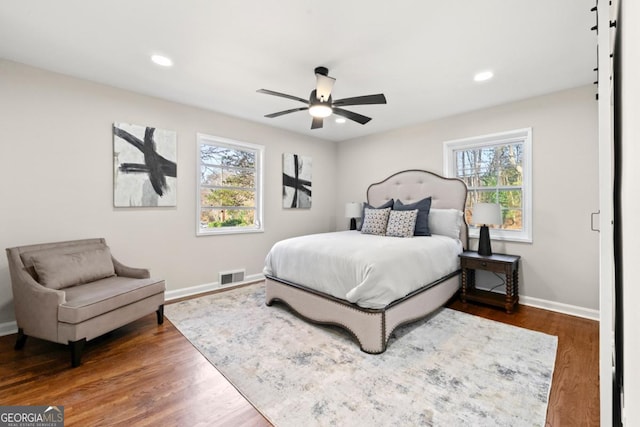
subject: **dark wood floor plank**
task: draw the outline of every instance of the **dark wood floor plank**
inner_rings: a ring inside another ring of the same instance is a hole
[[[0,405],[65,405],[66,426],[136,425],[270,426],[269,422],[191,345],[168,320],[158,326],[154,314],[87,343],[80,368],[71,369],[68,349],[64,346],[32,338],[28,339],[23,350],[13,350],[16,335],[0,337]],[[490,319],[559,336],[559,344],[547,418],[548,426],[599,426],[598,339],[598,322],[524,306],[512,315],[498,309],[453,301],[448,307]]]
[[[229,425],[266,426],[271,425],[242,396],[168,321],[158,326],[153,314],[88,343],[80,367],[71,369],[68,351],[65,346],[30,338],[22,351],[13,350],[14,335],[0,338],[0,405],[65,405],[65,425]]]

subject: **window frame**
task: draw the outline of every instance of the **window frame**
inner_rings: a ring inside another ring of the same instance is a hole
[[[230,234],[239,234],[264,232],[263,208],[263,180],[264,170],[263,163],[265,147],[261,145],[244,142],[222,137],[209,135],[201,133],[197,133],[196,156],[196,236],[206,236]],[[254,226],[238,227],[238,226],[214,228],[205,230],[200,227],[201,214],[203,207],[201,201],[201,193],[204,188],[201,181],[201,172],[203,164],[201,156],[201,147],[204,145],[222,147],[242,151],[249,151],[254,152],[256,156],[255,163],[255,190],[256,194],[254,218]]]
[[[532,243],[533,239],[532,220],[533,215],[532,194],[533,185],[532,178],[532,127],[519,129],[443,142],[443,156],[444,174],[448,177],[456,177],[456,159],[455,152],[459,150],[477,149],[511,144],[521,142],[523,146],[522,162],[523,172],[522,197],[522,206],[523,226],[522,230],[491,229],[491,238],[497,240]],[[469,238],[479,238],[479,227],[469,224]]]

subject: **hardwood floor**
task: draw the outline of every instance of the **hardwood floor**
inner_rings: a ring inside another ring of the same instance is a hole
[[[0,405],[64,405],[65,426],[147,426],[266,426],[270,425],[240,394],[180,333],[167,319],[162,326],[157,325],[154,313],[86,344],[81,367],[71,368],[68,347],[28,337],[24,350],[13,351],[15,335],[0,337]]]
[[[168,320],[159,326],[153,314],[86,344],[81,367],[71,369],[69,351],[66,346],[29,338],[23,350],[14,351],[15,335],[0,337],[0,405],[64,405],[66,426],[136,425],[193,426],[267,426],[271,425],[241,395],[177,330]],[[550,398],[547,420],[547,426],[599,426],[598,343],[598,322],[524,306],[510,316],[500,310],[454,301],[448,307],[506,323],[559,336],[559,345]]]

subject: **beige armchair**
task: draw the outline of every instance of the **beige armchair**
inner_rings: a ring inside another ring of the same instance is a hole
[[[18,327],[18,334],[15,350],[22,349],[28,336],[70,345],[72,367],[80,365],[82,349],[87,341],[156,311],[158,324],[163,324],[163,313],[165,284],[164,280],[152,279],[148,270],[128,267],[113,258],[104,239],[98,238],[7,248],[7,255],[12,285],[15,314]]]

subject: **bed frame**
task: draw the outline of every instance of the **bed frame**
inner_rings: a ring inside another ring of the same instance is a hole
[[[384,353],[391,334],[399,326],[421,319],[446,303],[460,289],[459,270],[452,274],[430,283],[381,309],[365,309],[354,304],[308,288],[301,284],[292,283],[272,276],[266,276],[266,303],[269,307],[276,301],[288,306],[301,317],[314,323],[334,325],[344,328],[357,340],[362,351],[373,354]],[[453,178],[446,178],[431,172],[420,170],[406,170],[393,175],[380,182],[370,185],[367,191],[367,201],[374,206],[379,206],[392,198],[401,200],[405,203],[411,203],[432,196],[432,208],[454,208],[464,211],[467,194],[467,188],[463,181]],[[464,249],[468,248],[468,227],[464,218],[460,236]]]

